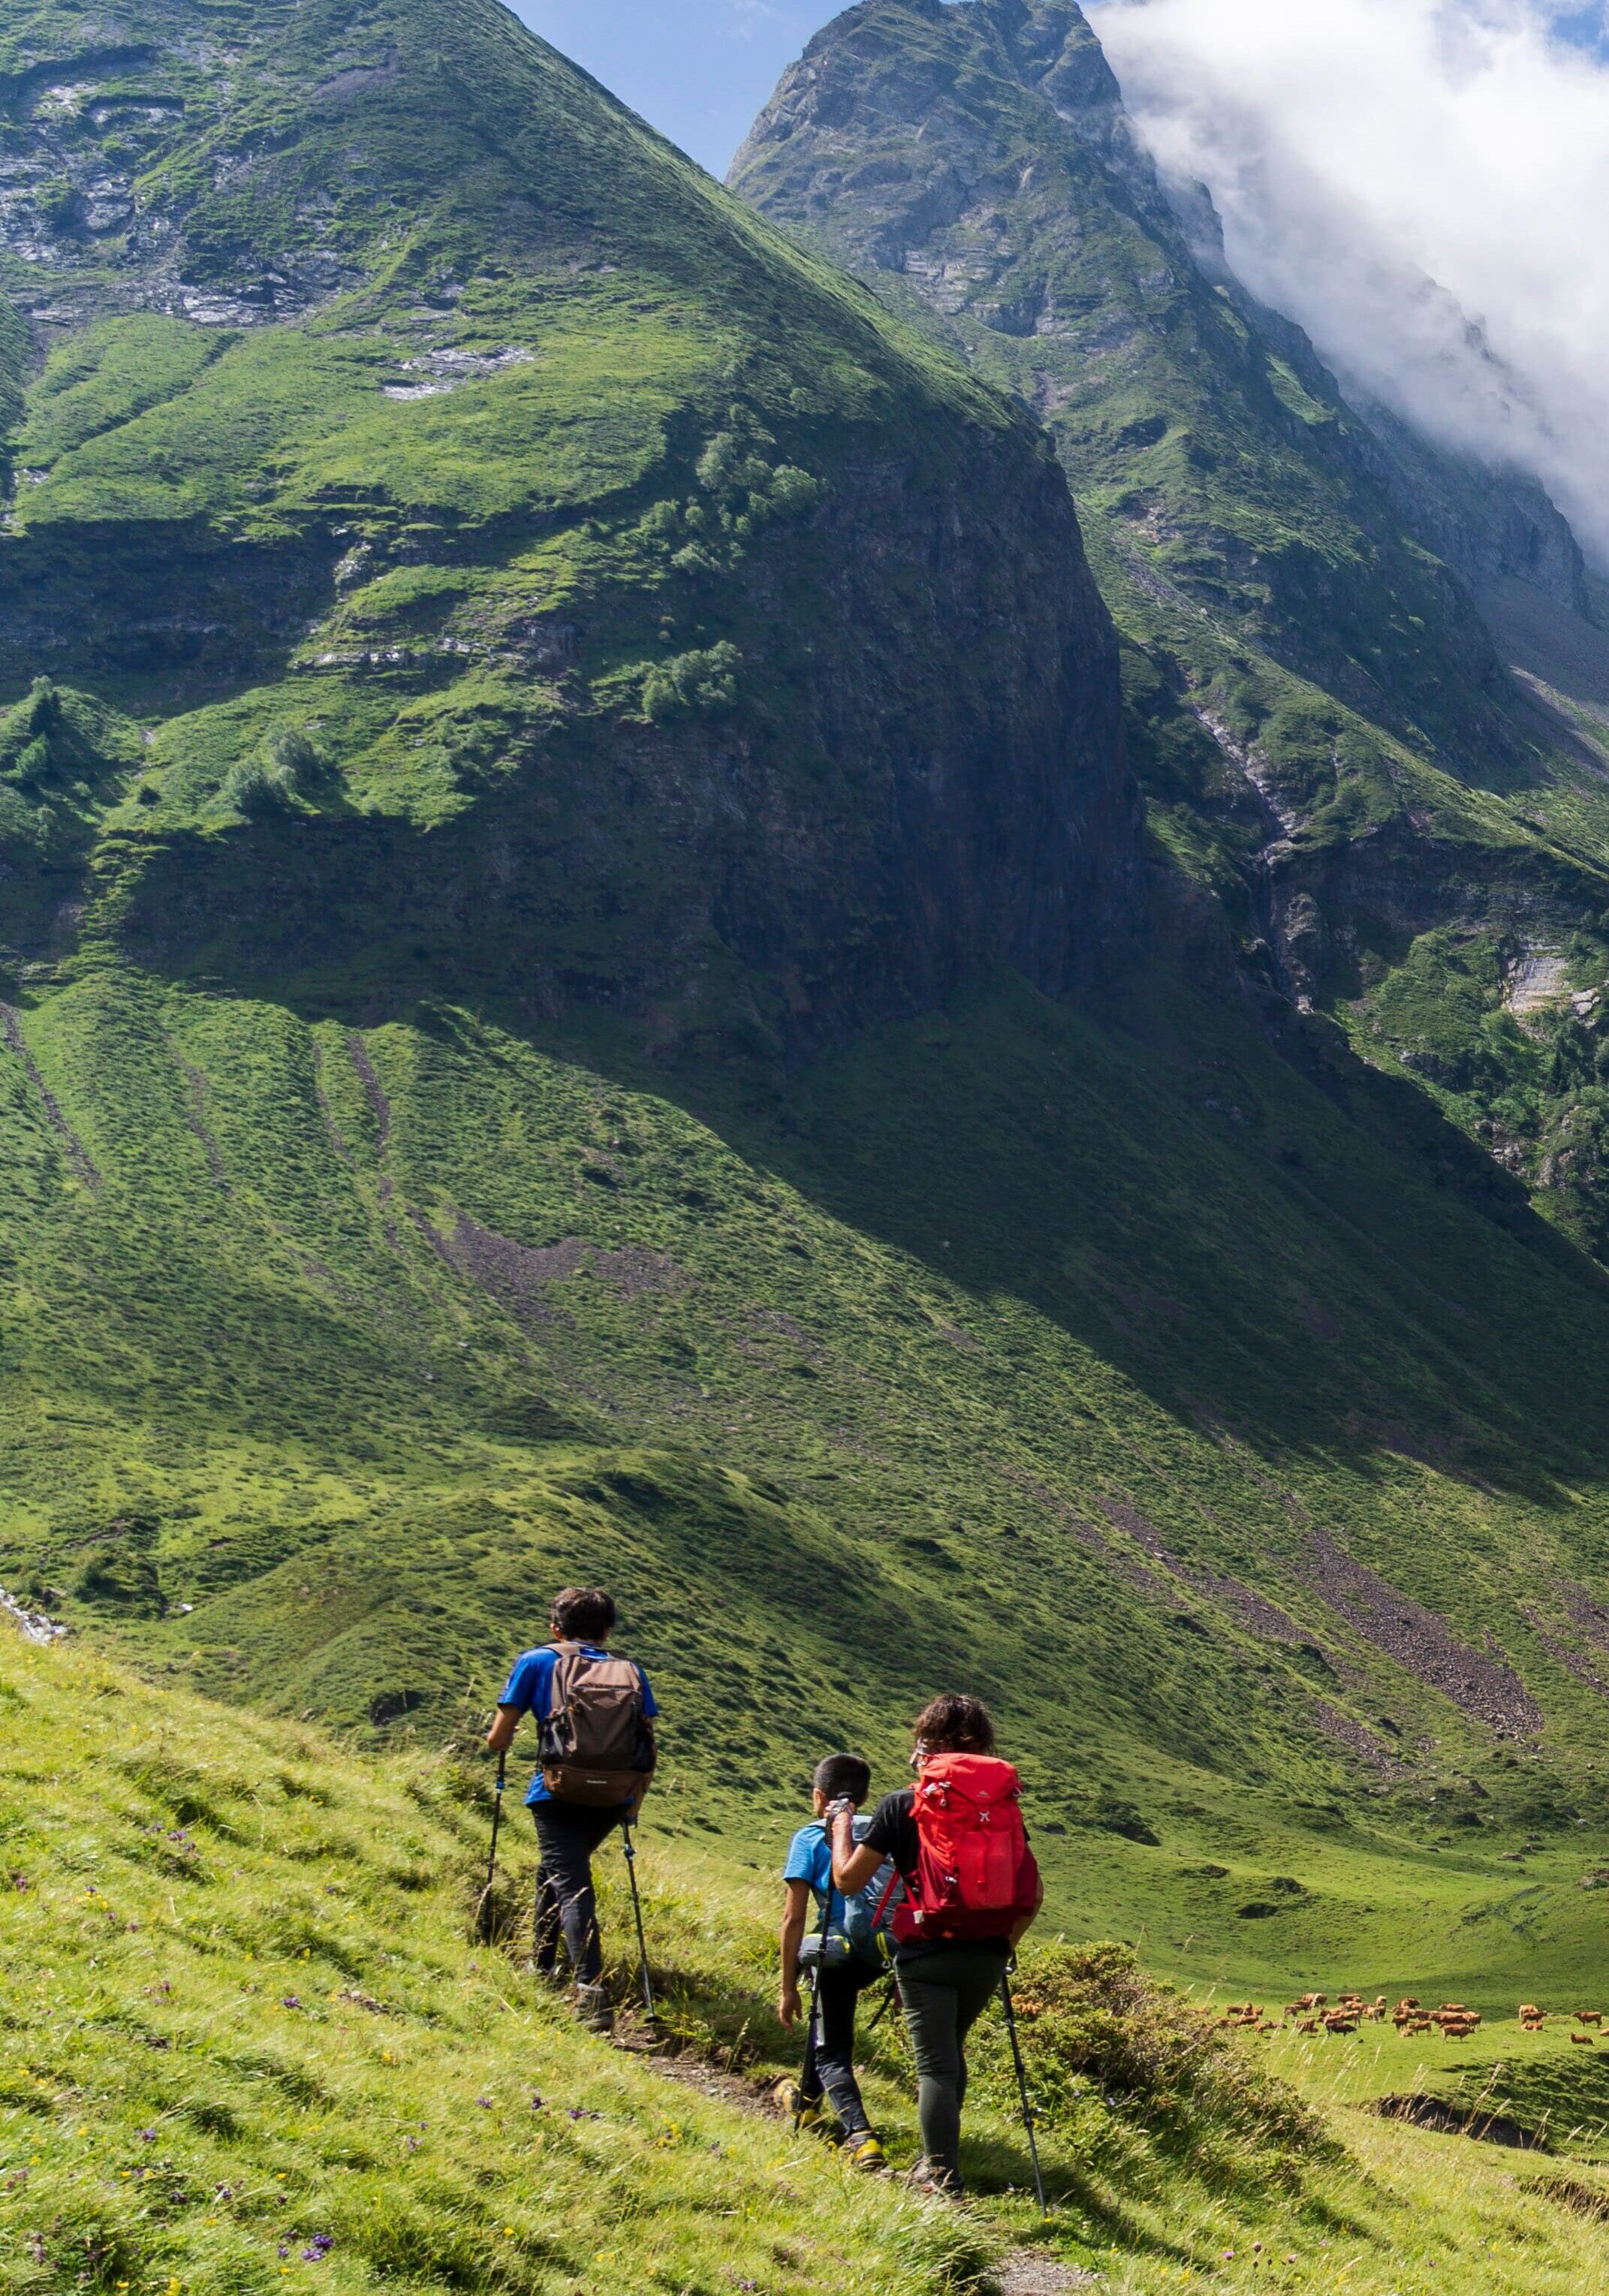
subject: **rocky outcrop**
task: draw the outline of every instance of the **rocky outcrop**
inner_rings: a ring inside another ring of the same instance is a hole
[[[1005,962],[1054,995],[1090,978],[1126,942],[1137,902],[1141,810],[1125,765],[1115,642],[1080,557],[1077,529],[1059,471],[1011,432],[978,439],[951,480],[935,483],[898,462],[860,464],[805,533],[776,540],[745,562],[751,613],[777,634],[765,702],[740,692],[734,705],[654,722],[584,709],[536,732],[505,786],[439,826],[281,806],[233,833],[124,832],[115,852],[119,944],[144,964],[254,986],[355,977],[365,1014],[433,988],[506,996],[535,1020],[595,1001],[640,1017],[661,1048],[736,1024],[799,1049],[883,1014],[930,1007],[979,968]],[[409,672],[378,670],[400,710],[412,698]]]

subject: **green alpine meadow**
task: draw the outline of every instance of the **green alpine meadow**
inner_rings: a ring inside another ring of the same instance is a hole
[[[24,2296],[359,2296],[1160,2295],[1187,2285],[1377,2296],[1609,2296],[1609,584],[1535,476],[1474,461],[1346,392],[1298,328],[1240,284],[1206,193],[1161,174],[1074,0],[862,0],[810,40],[719,185],[495,0],[0,0],[0,2289]],[[973,2030],[958,2187],[929,2173],[933,2080],[882,1967],[866,1974],[852,2056],[882,2173],[783,2090],[818,2041],[837,1874],[830,1845],[809,2020],[789,2022],[777,1926],[823,1757],[864,1756],[875,1806],[912,1780],[913,1718],[948,1693],[993,1716],[1046,1891],[1007,1983]],[[542,1933],[527,1780],[556,1761],[555,1709],[512,1694],[563,1589],[613,1597],[616,1649],[652,1677],[653,1792],[598,1805],[596,1978]]]

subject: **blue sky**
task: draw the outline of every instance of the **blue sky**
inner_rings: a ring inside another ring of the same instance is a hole
[[[512,0],[518,15],[599,79],[712,172],[723,176],[733,154],[787,64],[795,59],[812,33],[840,11],[841,0]]]

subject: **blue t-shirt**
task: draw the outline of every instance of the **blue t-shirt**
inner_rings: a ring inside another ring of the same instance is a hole
[[[516,1660],[498,1705],[533,1715],[539,1724],[550,1713],[553,1683],[560,1652],[554,1647],[546,1646],[528,1651]],[[538,1805],[553,1800],[538,1765],[525,1800],[527,1806]],[[652,1719],[659,1712],[645,1671],[638,1665],[636,1669],[642,1687],[644,1716]],[[585,1656],[601,1659],[610,1654],[596,1645],[581,1644]]]
[[[783,1873],[784,1882],[808,1882],[819,1912],[825,1905],[832,1876],[832,1849],[825,1826],[817,1819],[797,1831],[791,1842]]]

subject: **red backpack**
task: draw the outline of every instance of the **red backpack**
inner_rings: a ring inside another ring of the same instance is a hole
[[[915,1889],[893,1914],[891,1927],[897,1944],[1000,1938],[1038,1908],[1040,1879],[1021,1815],[1021,1778],[1014,1767],[1002,1759],[975,1754],[947,1753],[923,1761],[915,1790],[914,1813],[920,1846]]]

